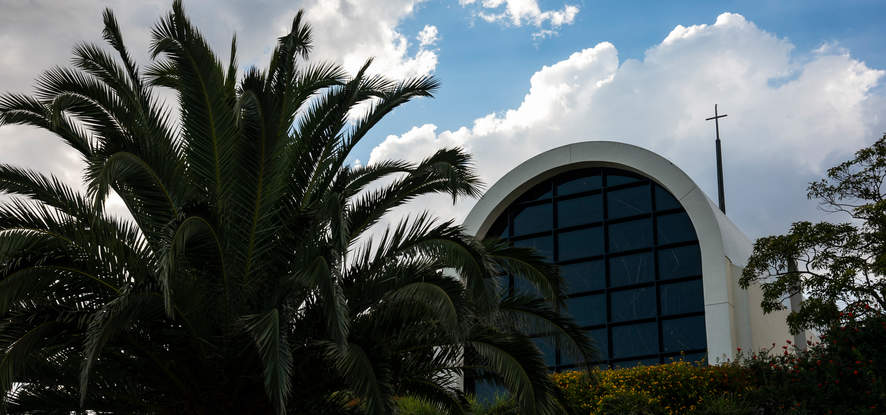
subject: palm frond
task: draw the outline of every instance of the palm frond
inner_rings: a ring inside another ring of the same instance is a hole
[[[342,145],[338,156],[339,164],[344,163],[353,149],[368,132],[372,128],[385,116],[398,107],[416,97],[432,97],[434,92],[439,88],[440,84],[438,80],[430,76],[424,76],[409,79],[402,81],[395,86],[385,88],[386,85],[380,85],[374,88],[381,90],[376,100],[373,100],[370,106],[361,117],[354,122],[352,126],[342,139]]]
[[[155,58],[162,55],[174,68],[177,80],[175,84],[179,96],[184,147],[188,168],[187,175],[198,187],[208,192],[217,213],[222,211],[225,195],[235,172],[231,170],[235,138],[238,130],[232,102],[224,87],[225,77],[220,63],[201,34],[196,29],[185,15],[181,1],[175,1],[172,12],[157,23],[152,32],[151,56]]]
[[[174,279],[177,275],[188,274],[179,265],[184,262],[192,266],[197,265],[203,267],[219,276],[222,282],[226,317],[230,313],[231,299],[231,284],[224,260],[224,253],[217,233],[209,222],[198,216],[190,216],[179,223],[172,235],[171,240],[162,244],[163,248],[158,254],[159,264],[158,280],[163,290],[164,307],[168,316],[172,317],[174,308],[173,287],[179,282]]]
[[[152,29],[151,63],[143,72],[125,45],[118,21],[110,10],[104,10],[102,36],[111,49],[86,43],[75,46],[73,68],[51,68],[39,77],[34,95],[0,94],[0,123],[36,126],[56,134],[85,159],[85,195],[51,176],[0,164],[0,193],[12,195],[0,203],[0,384],[7,413],[101,413],[244,412],[373,414],[392,413],[397,396],[414,395],[448,413],[463,413],[467,405],[458,387],[468,357],[516,392],[526,413],[556,413],[561,408],[539,353],[522,329],[559,335],[559,342],[589,360],[594,349],[575,324],[541,298],[503,297],[498,283],[506,276],[525,279],[547,298],[559,298],[562,288],[555,268],[530,251],[473,239],[452,221],[435,220],[429,213],[387,218],[396,209],[424,195],[445,194],[454,198],[478,196],[482,186],[468,155],[460,149],[443,149],[416,163],[393,160],[357,167],[345,165],[351,151],[392,110],[413,99],[432,95],[440,84],[431,76],[398,81],[369,73],[371,58],[351,77],[337,63],[310,63],[311,31],[300,11],[271,54],[269,66],[238,73],[236,35],[230,42],[230,59],[222,63],[177,1]],[[132,218],[116,218],[103,207],[112,190],[122,198]],[[178,121],[158,96],[157,87],[173,88]],[[376,224],[392,223],[382,235],[366,235]]]
[[[487,327],[479,326],[472,331],[468,343],[484,362],[488,370],[499,375],[516,400],[521,412],[537,414],[557,414],[565,412],[562,404],[558,401],[556,387],[547,375],[547,369],[538,350],[527,336],[493,330]]]
[[[26,367],[28,362],[38,353],[44,341],[56,331],[59,324],[53,321],[46,321],[32,328],[19,337],[5,348],[0,359],[0,386],[4,392],[12,389],[14,384],[17,380],[17,375]],[[0,402],[5,404],[5,393]]]
[[[379,219],[396,207],[409,202],[420,196],[439,193],[448,193],[454,198],[461,196],[472,197],[479,193],[479,180],[472,170],[468,156],[460,150],[452,149],[445,149],[437,152],[410,170],[406,175],[383,187],[358,196],[348,208],[347,216],[351,226],[350,240],[357,239],[361,234],[378,222]]]
[[[281,324],[281,317],[278,309],[273,309],[264,314],[244,316],[241,320],[246,330],[250,334],[259,353],[263,366],[265,390],[272,402],[277,414],[286,414],[286,402],[288,398],[290,389],[290,377],[292,370],[292,357],[285,330],[285,324]]]
[[[522,295],[503,297],[499,304],[499,310],[496,319],[499,324],[519,330],[525,333],[546,333],[554,335],[563,353],[579,362],[583,363],[589,371],[591,362],[598,359],[598,350],[589,338],[584,330],[580,329],[573,319],[555,310],[547,300]]]
[[[550,301],[559,301],[561,306],[563,296],[565,292],[565,287],[556,267],[549,263],[546,258],[534,250],[525,248],[511,246],[504,241],[493,239],[487,239],[482,242],[484,250],[490,260],[501,274],[524,280],[534,286],[543,297]]]
[[[119,25],[111,9],[106,8],[103,12],[104,29],[102,33],[103,37],[118,53],[123,63],[129,77],[129,82],[134,86],[139,86],[141,83],[138,69],[127,49],[125,45]]]
[[[296,274],[295,279],[300,281],[304,286],[315,287],[319,290],[325,312],[326,328],[328,337],[338,344],[343,344],[347,341],[350,322],[347,301],[328,261],[324,256],[318,255],[308,263],[306,268]]]
[[[103,306],[100,312],[94,314],[90,322],[86,334],[80,377],[80,404],[84,404],[88,395],[88,386],[93,367],[104,349],[106,344],[122,332],[132,327],[137,316],[156,318],[162,316],[162,306],[158,304],[158,297],[150,293],[135,292],[127,291],[117,297]]]
[[[392,403],[390,399],[390,391],[391,385],[386,382],[383,375],[384,369],[375,366],[372,360],[361,345],[349,343],[343,346],[331,344],[327,346],[327,358],[334,363],[350,385],[359,395],[365,399],[366,412],[370,415],[378,415],[392,413]]]
[[[28,125],[38,127],[54,133],[64,140],[67,144],[76,150],[85,157],[90,157],[93,152],[92,145],[88,136],[85,131],[58,111],[54,111],[48,106],[34,98],[23,95],[6,93],[0,95],[0,126],[8,124]]]
[[[52,207],[73,217],[81,218],[90,213],[90,204],[87,199],[63,183],[56,176],[45,176],[37,172],[0,163],[0,193],[25,196],[31,199]]]

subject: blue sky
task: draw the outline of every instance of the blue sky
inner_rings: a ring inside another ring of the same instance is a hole
[[[473,154],[479,173],[488,185],[532,155],[564,144],[591,139],[616,140],[648,148],[668,158],[693,178],[708,195],[715,196],[713,126],[704,122],[716,102],[729,117],[722,122],[728,214],[751,238],[785,231],[794,219],[843,219],[825,215],[804,197],[806,184],[886,132],[886,24],[886,1],[788,1],[600,2],[584,0],[258,0],[251,2],[185,0],[185,9],[224,58],[231,35],[237,32],[241,66],[264,65],[276,38],[285,32],[297,10],[303,9],[314,28],[315,58],[335,60],[351,70],[372,55],[375,70],[395,78],[433,74],[443,82],[435,99],[415,100],[388,116],[355,151],[352,162],[369,163],[388,157],[417,161],[439,147],[462,146]],[[150,27],[169,7],[171,1],[73,0],[62,3],[52,0],[0,0],[0,91],[29,92],[37,73],[50,66],[66,64],[76,41],[100,41],[100,12],[106,6],[115,10],[131,49],[146,64]],[[12,163],[54,173],[72,184],[80,184],[81,162],[56,139],[31,128],[0,127],[0,163]],[[453,206],[445,199],[418,200],[406,210],[427,209],[445,217],[463,218],[475,201],[467,200]]]
[[[563,59],[578,50],[606,40],[618,47],[619,59],[641,59],[648,48],[660,42],[675,26],[710,23],[722,12],[732,12],[741,14],[764,30],[791,41],[796,48],[792,54],[799,60],[824,43],[836,43],[850,51],[852,56],[875,68],[886,68],[886,24],[886,2],[870,0],[823,1],[819,0],[793,1],[705,1],[678,2],[658,1],[549,1],[538,1],[542,8],[558,8],[565,4],[576,4],[581,8],[572,25],[563,25],[555,36],[541,40],[532,40],[536,27],[493,24],[482,21],[456,2],[436,1],[420,4],[414,15],[400,22],[399,29],[406,33],[416,33],[426,24],[436,24],[441,34],[439,41],[439,61],[435,73],[444,85],[433,101],[410,104],[391,116],[375,131],[376,137],[402,132],[419,122],[433,122],[441,128],[454,129],[469,123],[479,115],[517,106],[526,92],[530,76],[543,66]],[[365,161],[375,142],[365,142],[358,150],[356,157]],[[728,132],[727,123],[724,127],[724,138]],[[885,90],[881,84],[877,91],[881,93]]]

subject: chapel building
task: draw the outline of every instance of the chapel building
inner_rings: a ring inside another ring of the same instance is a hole
[[[558,265],[566,284],[566,303],[568,311],[596,342],[602,358],[594,364],[610,368],[664,363],[683,355],[685,360],[705,359],[712,364],[734,358],[738,347],[751,351],[791,338],[785,320],[787,310],[764,314],[760,308],[761,292],[757,284],[743,290],[737,283],[752,251],[752,243],[679,167],[654,152],[632,145],[607,141],[587,141],[559,147],[531,158],[505,175],[477,202],[463,223],[468,232],[480,238],[500,237],[518,246],[534,248]],[[532,333],[552,370],[566,370],[576,365],[545,333]],[[507,289],[518,291],[532,289],[511,278]]]

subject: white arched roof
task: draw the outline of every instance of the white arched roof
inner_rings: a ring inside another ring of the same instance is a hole
[[[463,224],[467,232],[482,238],[500,214],[518,197],[533,186],[562,172],[587,167],[613,167],[638,173],[650,178],[673,194],[686,211],[696,231],[701,250],[704,294],[709,359],[732,356],[734,334],[730,291],[732,287],[731,264],[744,266],[751,251],[751,242],[716,206],[683,171],[664,157],[643,148],[623,143],[608,141],[587,141],[567,145],[544,152],[524,162],[509,172],[499,180],[479,199],[466,218]]]

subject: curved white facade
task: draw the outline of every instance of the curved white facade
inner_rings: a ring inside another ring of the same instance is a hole
[[[754,285],[747,290],[739,288],[738,280],[752,250],[752,243],[681,169],[660,155],[636,146],[610,141],[587,141],[559,147],[537,155],[513,169],[492,186],[471,210],[464,222],[466,230],[480,238],[484,237],[496,219],[521,194],[535,185],[560,173],[576,169],[591,167],[612,167],[637,173],[649,178],[666,189],[678,200],[689,216],[697,235],[701,251],[703,288],[708,361],[714,363],[733,358],[738,347],[748,350],[761,348],[791,338],[785,322],[786,311],[763,315],[760,305],[760,289]]]

